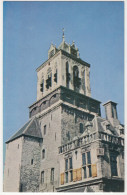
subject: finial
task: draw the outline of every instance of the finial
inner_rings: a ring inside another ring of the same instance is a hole
[[[64,34],[64,27],[63,30],[63,36],[62,37],[64,42],[64,37],[65,39]]]
[[[72,45],[76,44],[75,43],[73,39]]]

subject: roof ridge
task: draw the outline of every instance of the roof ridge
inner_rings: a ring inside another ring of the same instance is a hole
[[[22,128],[21,126],[10,138],[9,140]],[[24,126],[30,121],[26,122],[23,126]],[[31,119],[30,118],[30,120],[31,120]]]
[[[28,125],[23,132],[24,135],[28,129],[28,128],[34,120],[35,118],[35,116],[32,120],[31,118],[31,121]]]

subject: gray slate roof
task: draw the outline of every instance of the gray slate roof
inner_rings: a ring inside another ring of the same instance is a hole
[[[42,138],[41,130],[38,122],[36,118],[29,120],[26,124],[13,135],[6,143],[7,143],[14,140],[15,139],[23,135],[30,136],[37,138]]]

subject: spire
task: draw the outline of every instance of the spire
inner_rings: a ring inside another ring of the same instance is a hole
[[[64,31],[64,27],[63,29],[63,34],[62,39],[63,37],[63,43],[65,40]]]

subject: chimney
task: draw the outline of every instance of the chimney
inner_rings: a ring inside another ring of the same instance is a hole
[[[116,126],[120,124],[119,120],[118,119],[117,110],[116,105],[117,107],[117,103],[110,101],[109,101],[104,104],[103,105],[105,108],[106,119],[113,125],[111,126]]]

